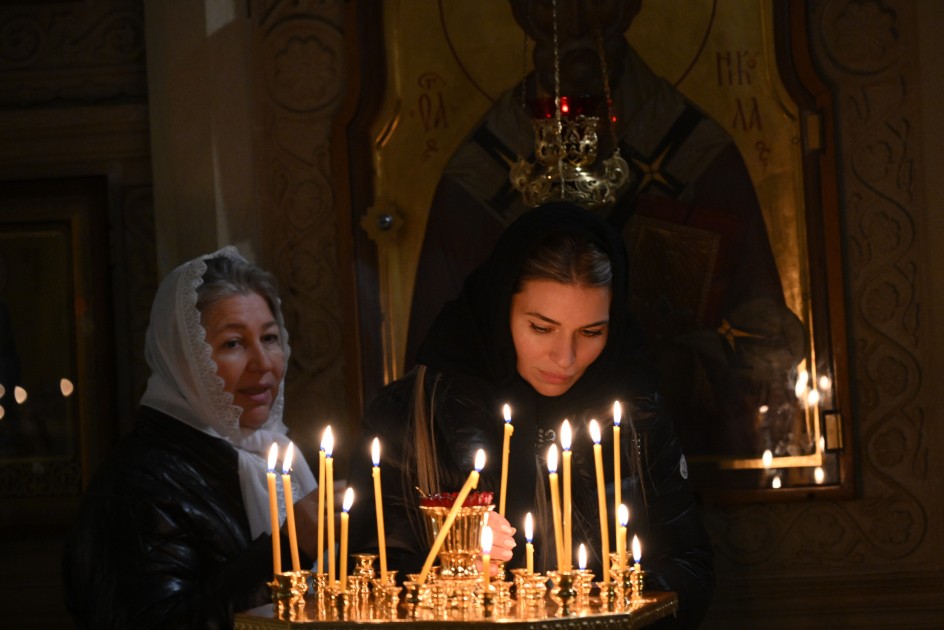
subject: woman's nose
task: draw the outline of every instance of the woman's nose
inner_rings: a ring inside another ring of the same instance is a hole
[[[271,370],[273,366],[273,362],[266,348],[260,342],[252,345],[249,366],[259,371],[267,371]]]
[[[561,335],[559,339],[555,340],[554,345],[551,350],[551,359],[556,365],[562,368],[570,367],[575,361],[576,357],[575,344],[572,337],[565,335]]]

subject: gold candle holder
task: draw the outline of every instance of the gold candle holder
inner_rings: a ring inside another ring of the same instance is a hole
[[[598,582],[597,585],[600,591],[599,595],[601,607],[608,612],[615,612],[622,609],[622,590],[617,579],[612,579],[608,582]]]
[[[574,571],[574,588],[576,592],[575,603],[575,607],[578,611],[590,607],[590,593],[593,586],[593,581],[594,575],[592,571],[588,569],[579,569]]]
[[[300,609],[304,607],[305,597],[309,589],[311,574],[309,570],[274,573],[273,581],[268,583],[272,594],[273,610],[279,618],[294,618]]]
[[[632,598],[635,600],[641,600],[644,586],[644,572],[639,564],[637,562],[632,572]]]
[[[441,568],[439,573],[443,577],[464,577],[477,576],[478,572],[475,566],[475,559],[481,552],[481,534],[487,515],[494,507],[493,505],[461,507],[456,518],[448,532],[438,554]],[[451,508],[439,506],[420,506],[426,522],[430,546],[436,539]]]
[[[569,571],[563,572],[552,572],[552,581],[554,585],[551,592],[551,599],[558,604],[557,616],[570,616],[574,613],[573,606],[576,595],[576,591],[574,587],[574,573]]]
[[[324,598],[327,584],[327,574],[322,572],[315,572],[311,577],[313,594],[314,594],[316,598],[320,599]]]
[[[354,575],[361,575],[366,577],[368,581],[373,579],[376,575],[374,567],[374,563],[378,557],[378,554],[364,553],[351,554],[355,561],[353,572]]]
[[[634,572],[632,567],[625,567],[619,574],[618,582],[620,586],[620,600],[624,608],[628,610],[632,607],[634,596]]]

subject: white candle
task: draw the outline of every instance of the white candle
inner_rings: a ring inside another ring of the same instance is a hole
[[[499,502],[499,513],[505,516],[506,504],[506,496],[510,442],[514,429],[511,423],[511,410],[509,404],[503,405],[504,427],[504,432],[502,456],[502,463]]]
[[[275,467],[278,456],[278,447],[277,443],[273,443],[270,449],[268,457],[268,466],[267,479],[270,513],[270,522],[272,538],[273,562],[274,573],[281,573],[281,556],[280,537],[279,530],[280,522],[277,498]]]
[[[300,571],[300,563],[297,538],[295,524],[293,499],[290,472],[293,459],[294,447],[292,442],[288,444],[283,461],[283,469],[282,478],[283,488],[286,510],[286,525],[289,533],[293,571]]]
[[[342,592],[346,592],[347,588],[347,559],[349,520],[349,511],[352,506],[354,498],[354,493],[352,488],[347,488],[344,497],[342,505],[342,513],[340,519],[340,534],[341,538],[340,557],[340,587]]]

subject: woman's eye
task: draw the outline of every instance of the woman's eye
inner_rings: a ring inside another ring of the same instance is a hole
[[[263,341],[268,344],[275,343],[279,343],[279,338],[278,334],[273,333],[269,334],[263,336]]]
[[[221,347],[225,349],[232,349],[237,348],[240,344],[240,340],[236,339],[231,339],[224,341]]]
[[[530,328],[535,332],[541,334],[545,334],[550,332],[550,328],[540,326],[532,322],[529,322]]]
[[[582,332],[584,336],[592,338],[598,337],[604,334],[604,329],[592,329],[588,330],[583,330]]]

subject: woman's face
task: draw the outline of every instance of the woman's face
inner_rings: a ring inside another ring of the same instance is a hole
[[[217,374],[224,380],[224,390],[233,395],[234,404],[242,408],[240,426],[256,430],[266,422],[285,371],[285,356],[281,344],[279,327],[266,301],[256,293],[243,295],[235,295],[221,300],[208,307],[202,315],[202,322],[207,334],[206,342],[212,347],[212,357],[217,366]]]
[[[517,356],[517,371],[537,392],[545,396],[558,396],[564,394],[579,380],[591,363],[596,360],[606,345],[611,297],[609,289],[570,285],[548,280],[531,280],[524,283],[521,291],[513,295],[510,321],[513,340]]]

